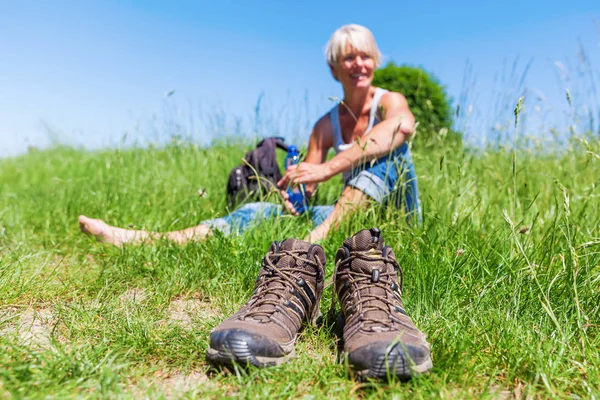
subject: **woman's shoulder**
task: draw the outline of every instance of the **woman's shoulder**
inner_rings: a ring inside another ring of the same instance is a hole
[[[376,90],[381,92],[380,97],[382,100],[385,99],[405,99],[404,95],[400,92],[382,88],[378,87],[377,86]]]
[[[380,100],[380,105],[387,109],[389,107],[394,107],[401,106],[407,103],[407,101],[405,97],[402,93],[383,89],[381,90],[386,90],[382,94]]]
[[[320,135],[325,135],[332,134],[333,130],[331,120],[331,111],[328,111],[328,112],[321,116],[315,124],[313,130],[316,133]]]
[[[319,120],[315,124],[311,136],[311,140],[319,143],[322,148],[327,149],[333,146],[333,130],[329,113],[327,113],[319,118]]]

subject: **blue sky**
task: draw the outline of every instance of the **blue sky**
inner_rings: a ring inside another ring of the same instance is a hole
[[[237,122],[245,133],[255,128],[267,134],[278,129],[305,137],[317,117],[333,105],[327,97],[341,95],[339,85],[332,79],[324,62],[323,48],[333,30],[346,23],[360,23],[372,29],[386,60],[422,66],[437,76],[457,103],[467,74],[468,104],[473,105],[476,124],[470,129],[470,136],[484,135],[482,125],[490,125],[510,117],[510,112],[495,103],[505,93],[509,103],[526,90],[532,115],[538,97],[544,98],[541,121],[558,123],[567,108],[564,91],[568,86],[578,101],[591,100],[584,79],[560,80],[556,60],[574,77],[579,39],[596,71],[600,69],[600,31],[592,19],[600,17],[600,1],[523,1],[519,2],[441,1],[404,2],[400,1],[225,0],[215,1],[26,1],[0,0],[0,155],[16,154],[31,145],[46,146],[51,138],[92,148],[117,144],[127,131],[130,139],[161,138],[175,123],[185,126],[199,142],[208,142],[212,136],[235,131]],[[524,84],[500,76],[508,74],[517,57],[517,75],[533,60]],[[260,122],[253,122],[253,112],[262,93]],[[467,59],[473,74],[464,73]]]

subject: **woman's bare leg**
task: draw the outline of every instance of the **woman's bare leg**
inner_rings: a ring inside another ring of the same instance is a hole
[[[93,219],[82,215],[78,218],[80,227],[83,232],[94,236],[100,241],[106,242],[117,246],[121,246],[126,243],[131,244],[136,244],[149,243],[156,239],[165,238],[179,244],[183,244],[195,240],[202,240],[212,233],[211,228],[205,225],[200,225],[189,228],[183,230],[163,233],[143,231],[144,230],[131,230],[112,226],[99,219]]]
[[[360,190],[349,186],[346,186],[341,196],[330,215],[307,236],[304,240],[313,243],[324,239],[332,227],[336,227],[342,220],[345,217],[356,211],[357,209],[365,207],[371,201],[370,197]]]

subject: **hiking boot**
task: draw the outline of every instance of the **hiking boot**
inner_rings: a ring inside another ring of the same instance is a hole
[[[430,346],[426,339],[426,335],[417,329],[404,309],[401,298],[402,282],[402,271],[396,260],[392,249],[384,245],[379,229],[362,230],[344,242],[337,252],[334,279],[335,288],[342,312],[337,319],[343,331],[343,355],[360,378],[384,378],[395,375],[402,380],[408,380],[411,376],[428,371],[432,366],[430,355]]]
[[[295,356],[294,347],[298,332],[303,322],[310,322],[315,324],[320,316],[319,304],[324,284],[325,253],[321,246],[294,239],[288,239],[282,242],[273,242],[262,262],[262,267],[257,278],[254,291],[249,300],[238,312],[224,321],[211,332],[207,357],[210,362],[219,365],[230,366],[234,364],[249,365],[260,367],[279,365]]]

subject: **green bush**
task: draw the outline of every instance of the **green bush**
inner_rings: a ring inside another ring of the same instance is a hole
[[[451,105],[444,86],[440,84],[436,77],[421,68],[403,65],[399,66],[390,61],[386,66],[375,71],[373,85],[389,90],[402,93],[406,98],[411,110],[419,124],[416,137],[420,141],[430,142],[449,137],[460,138],[461,135],[451,130],[453,113]]]

